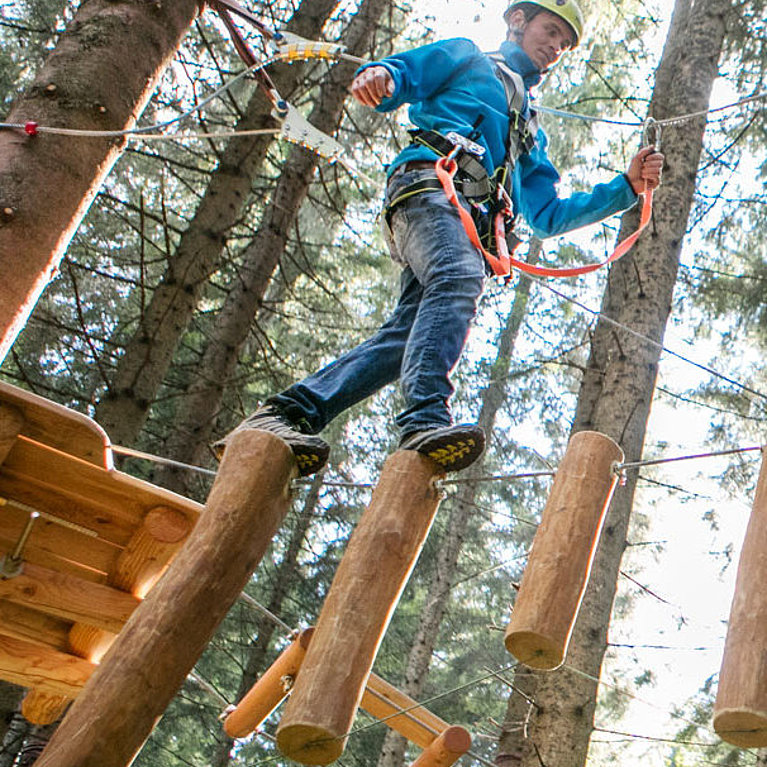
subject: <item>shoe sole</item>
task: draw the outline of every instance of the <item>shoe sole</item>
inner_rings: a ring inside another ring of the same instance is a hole
[[[416,451],[428,457],[447,471],[458,471],[466,468],[477,460],[484,450],[484,439],[479,439],[473,434],[461,435],[455,432],[451,434],[437,435],[424,441],[421,445],[403,448]]]

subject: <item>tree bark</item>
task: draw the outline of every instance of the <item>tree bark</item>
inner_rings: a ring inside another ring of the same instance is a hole
[[[153,91],[157,81],[198,11],[198,0],[178,0],[168,3],[133,0],[91,0],[84,2],[26,93],[17,100],[5,121],[14,125],[35,121],[42,126],[98,130],[120,130],[132,127]],[[56,270],[70,240],[100,186],[125,145],[122,139],[78,138],[48,134],[27,135],[23,130],[0,130],[0,361],[4,358],[39,297]]]
[[[135,441],[146,419],[151,404],[172,362],[174,352],[198,305],[204,285],[217,267],[231,230],[237,224],[250,197],[253,180],[273,139],[269,136],[238,136],[230,140],[193,217],[180,239],[163,275],[141,317],[138,328],[119,359],[109,389],[97,404],[96,417],[115,443],[129,445]],[[310,39],[318,38],[328,17],[337,4],[336,0],[304,0],[284,29]],[[274,123],[270,116],[272,105],[257,88],[235,130],[257,129]],[[275,70],[273,80],[282,96],[288,99],[302,81],[304,65],[295,64]]]
[[[318,161],[317,155],[299,147],[294,147],[285,165],[276,189],[256,235],[245,251],[237,280],[230,286],[225,303],[219,314],[197,371],[181,403],[173,432],[166,446],[166,453],[179,461],[194,462],[207,452],[206,448],[225,388],[237,365],[238,354],[248,337],[252,321],[286,246],[288,236],[309,189]],[[356,65],[345,62],[336,66],[321,89],[309,119],[314,126],[327,133],[335,132],[341,119],[349,85]],[[375,34],[377,21],[391,0],[363,0],[358,12],[350,24],[345,40],[349,53],[358,54],[369,46]],[[188,474],[164,467],[156,475],[157,483],[181,493],[187,492]]]
[[[663,186],[658,189],[652,231],[641,238],[630,254],[611,269],[601,309],[602,315],[662,344],[678,268],[679,255],[694,194],[697,169],[705,127],[705,118],[694,118],[664,135],[664,152],[667,158]],[[617,328],[606,319],[600,318],[593,335],[589,364],[581,385],[572,432],[590,428],[609,435],[623,447],[628,462],[641,458],[660,354],[658,347]],[[597,683],[565,669],[536,676],[533,708],[526,740],[519,729],[502,733],[498,764],[526,767],[540,767],[541,763],[561,767],[581,767],[586,760],[596,704]],[[726,0],[702,0],[691,14],[688,0],[679,0],[656,78],[650,113],[656,120],[707,109],[725,34],[725,20],[732,7]],[[607,630],[629,523],[637,474],[629,471],[626,484],[615,493],[573,637],[567,665],[598,679],[606,646]],[[633,209],[623,217],[622,236],[635,227],[637,214]],[[517,714],[506,717],[511,721],[520,719]]]
[[[452,505],[445,536],[440,545],[435,569],[429,586],[418,629],[408,656],[402,691],[416,700],[422,695],[441,624],[449,602],[452,582],[468,526],[475,511],[478,486],[469,481],[484,475],[484,459],[480,459],[461,475],[466,481],[460,488]],[[518,334],[526,315],[531,283],[527,277],[521,277],[515,292],[514,302],[498,341],[498,353],[491,368],[490,381],[482,392],[478,423],[488,435],[492,434],[496,417],[505,399],[511,359]],[[393,730],[387,730],[377,762],[377,767],[402,767],[408,743],[404,737]],[[535,240],[527,260],[532,264],[538,260],[541,250],[541,243]]]

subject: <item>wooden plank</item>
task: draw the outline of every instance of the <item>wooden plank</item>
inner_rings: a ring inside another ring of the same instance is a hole
[[[0,634],[65,652],[69,649],[69,634],[71,622],[45,614],[27,607],[0,600]]]
[[[0,597],[10,602],[35,609],[41,612],[76,622],[83,622],[111,632],[118,633],[127,619],[141,602],[136,597],[107,586],[86,581],[25,562],[21,574],[6,580],[0,580]]]
[[[72,655],[14,638],[0,636],[0,678],[23,687],[34,688],[46,692],[74,697],[78,694],[96,668],[94,664]]]
[[[81,695],[77,698],[38,761],[36,767],[123,767],[130,763],[181,684],[263,556],[290,503],[290,483],[297,473],[294,457],[287,444],[270,433],[254,430],[238,432],[229,444],[203,514],[185,546],[116,639]]]
[[[108,572],[114,568],[123,549],[110,542],[88,536],[78,531],[64,527],[40,516],[35,522],[24,552],[25,559],[39,565],[64,572],[88,580],[105,582]],[[12,550],[29,517],[29,513],[8,503],[0,507],[0,551],[6,552]]]
[[[202,507],[195,502],[117,471],[107,471],[21,437],[0,469],[0,495],[25,503],[96,532],[100,538],[122,546],[126,545],[150,509],[162,505],[178,510],[195,520]]]
[[[29,438],[63,451],[103,468],[111,468],[111,452],[107,435],[99,425],[87,416],[7,383],[0,381],[0,402],[13,406],[23,413],[25,422],[22,433]]]
[[[309,648],[277,731],[277,741],[280,751],[290,759],[307,764],[328,764],[336,760],[342,753],[379,646],[391,616],[432,524],[441,496],[434,482],[440,475],[437,464],[414,451],[398,451],[387,459],[370,503],[353,533],[325,601]]]

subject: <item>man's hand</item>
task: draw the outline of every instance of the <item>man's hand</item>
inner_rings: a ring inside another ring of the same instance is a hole
[[[374,66],[366,69],[359,73],[352,83],[350,90],[353,97],[362,104],[369,107],[375,107],[379,105],[384,97],[393,95],[394,89],[394,82],[389,70],[382,66]]]
[[[662,169],[665,159],[664,155],[656,151],[652,145],[642,148],[632,159],[626,172],[627,177],[635,193],[640,194],[645,191],[645,184],[648,189],[655,189],[660,185]]]

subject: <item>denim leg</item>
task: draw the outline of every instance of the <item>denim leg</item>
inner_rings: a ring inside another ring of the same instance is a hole
[[[483,258],[471,244],[455,210],[441,191],[423,193],[403,204],[401,214],[392,220],[396,246],[422,286],[423,294],[404,353],[400,379],[407,408],[395,419],[404,436],[429,427],[450,425],[452,421],[448,402],[454,390],[449,375],[461,355],[483,288],[485,275]]]
[[[390,319],[370,338],[316,373],[267,400],[269,404],[275,405],[291,420],[302,425],[312,433],[317,433],[339,413],[374,393],[399,377],[405,348],[418,308],[423,290],[411,269],[407,268],[402,271],[400,285],[401,289],[399,301]]]

